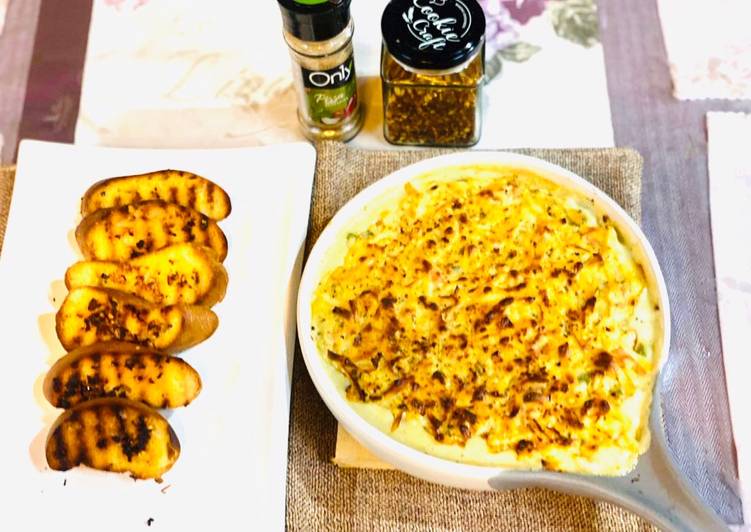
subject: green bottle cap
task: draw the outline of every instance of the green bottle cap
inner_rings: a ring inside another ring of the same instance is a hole
[[[307,41],[322,41],[327,40],[339,34],[347,27],[350,17],[350,6],[351,0],[278,0],[282,15],[283,23],[286,30],[297,38]]]

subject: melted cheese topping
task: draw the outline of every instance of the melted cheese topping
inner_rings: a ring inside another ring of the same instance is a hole
[[[397,439],[431,454],[467,463],[612,475],[624,474],[634,467],[639,454],[648,447],[647,417],[656,367],[657,310],[643,271],[606,215],[598,217],[591,202],[529,172],[493,167],[463,169],[453,178],[426,176],[406,185],[402,196],[361,231],[348,234],[345,255],[321,280],[312,302],[313,336],[347,398],[366,419]]]

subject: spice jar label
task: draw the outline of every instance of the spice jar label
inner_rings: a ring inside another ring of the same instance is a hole
[[[470,10],[462,0],[449,1],[445,0],[412,0],[411,4],[402,14],[402,19],[407,25],[408,32],[419,42],[418,49],[423,50],[430,48],[436,51],[443,51],[449,43],[461,44],[461,40],[465,37],[472,24],[472,15]]]
[[[325,70],[311,70],[301,67],[303,84],[305,88],[306,98],[310,116],[314,120],[329,125],[337,124],[353,114],[357,107],[356,75],[353,54],[348,59],[337,67]]]

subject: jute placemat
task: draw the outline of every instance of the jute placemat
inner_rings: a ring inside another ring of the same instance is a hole
[[[320,398],[309,377],[298,348],[295,357],[291,408],[286,522],[288,530],[385,531],[397,530],[420,531],[455,530],[489,531],[588,530],[654,530],[649,524],[635,515],[609,504],[541,489],[526,489],[501,492],[477,492],[447,488],[425,482],[396,471],[340,468],[332,463],[336,443],[337,423]],[[308,250],[330,219],[343,204],[365,186],[403,166],[451,150],[399,151],[362,151],[334,143],[319,144],[308,243]],[[583,150],[517,150],[563,166],[590,180],[621,204],[635,219],[639,221],[642,160],[637,152],[627,149],[587,149]]]
[[[4,167],[0,167],[0,254],[2,251],[3,243],[6,229],[8,216],[15,176],[15,166],[6,166]]]

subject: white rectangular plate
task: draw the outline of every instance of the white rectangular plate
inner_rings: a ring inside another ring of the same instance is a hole
[[[2,335],[0,401],[4,408],[0,433],[0,529],[153,530],[283,530],[284,520],[289,408],[295,327],[294,304],[307,228],[315,159],[315,149],[304,143],[245,149],[211,150],[137,150],[85,147],[26,141],[22,142],[7,231],[0,261],[0,331]],[[72,233],[80,219],[80,198],[88,187],[100,178],[138,173],[165,168],[183,169],[208,177],[228,191],[234,208],[229,218],[219,223],[230,241],[225,265],[230,276],[226,299],[213,308],[221,322],[213,337],[180,355],[199,371],[204,385],[201,394],[189,407],[164,412],[181,440],[182,453],[161,484],[80,467],[66,472],[49,471],[43,452],[49,426],[62,411],[52,408],[42,396],[41,383],[48,368],[64,351],[54,333],[54,315],[65,294],[63,279],[66,268],[81,258]]]

